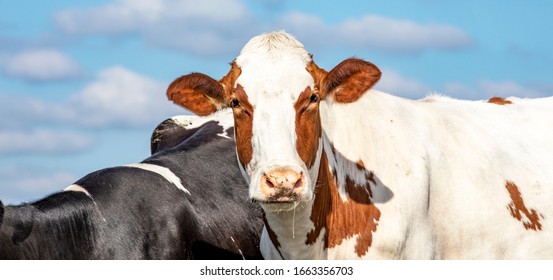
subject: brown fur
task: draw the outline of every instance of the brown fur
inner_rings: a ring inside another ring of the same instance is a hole
[[[512,102],[502,97],[492,97],[486,102],[499,105],[503,105],[512,104]]]
[[[166,92],[168,99],[198,115],[203,116],[208,115],[216,111],[223,106],[224,96],[225,94],[222,86],[214,79],[206,75],[199,73],[193,73],[180,77],[171,83]]]
[[[325,77],[327,76],[328,72],[325,70],[317,66],[314,61],[312,61],[307,65],[306,69],[311,75],[313,77],[315,84],[314,91],[319,93],[322,87],[322,83]],[[322,99],[325,96],[321,96]]]
[[[325,153],[323,152],[318,178],[315,198],[310,218],[316,227],[308,233],[306,243],[307,245],[314,244],[319,236],[323,228],[325,228],[325,234],[323,238],[325,248],[332,248],[341,244],[343,240],[358,235],[356,240],[355,251],[359,258],[367,253],[372,243],[373,238],[373,234],[377,229],[378,224],[381,214],[380,210],[372,203],[369,183],[361,186],[356,185],[350,178],[346,178],[346,191],[349,197],[345,203],[339,194],[335,176],[331,173]]]
[[[245,170],[247,164],[251,161],[253,155],[252,138],[253,116],[253,106],[249,103],[247,95],[242,86],[238,84],[229,99],[236,98],[240,103],[240,108],[233,108],[235,128],[236,133],[235,134],[238,158]]]
[[[539,213],[533,209],[528,209],[517,186],[511,181],[507,181],[505,186],[511,198],[512,202],[508,204],[507,208],[512,216],[519,221],[522,221],[523,215],[529,220],[522,222],[525,229],[529,230],[540,231],[542,230],[542,226],[540,222],[540,217],[543,218],[543,215]]]
[[[294,106],[296,113],[295,128],[297,137],[296,140],[296,148],[300,157],[306,164],[307,168],[311,168],[315,161],[317,153],[319,140],[321,136],[322,132],[321,124],[318,106],[319,102],[313,103],[310,102],[310,98],[313,92],[308,86],[300,95]]]
[[[230,96],[233,90],[234,85],[241,73],[241,68],[237,65],[235,61],[234,61],[230,63],[231,67],[231,68],[227,74],[219,81],[220,83],[223,87],[225,89],[226,97]],[[228,98],[226,101],[228,104]]]
[[[218,82],[214,79],[202,73],[192,73],[178,78],[170,84],[166,92],[167,97],[176,104],[185,108],[198,115],[203,116],[209,115],[222,108],[227,107],[228,100],[235,82],[238,77],[241,73],[241,69],[232,61],[229,73]]]
[[[311,75],[320,89],[323,98],[333,95],[335,101],[341,103],[350,103],[356,101],[381,78],[381,71],[374,64],[360,59],[351,58],[343,61],[328,73],[320,68],[312,61],[306,68]]]

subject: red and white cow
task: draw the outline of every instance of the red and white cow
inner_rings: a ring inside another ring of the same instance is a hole
[[[462,101],[439,96],[416,101],[401,98],[371,89],[381,76],[379,69],[371,63],[358,59],[347,59],[328,72],[318,67],[301,44],[283,31],[258,36],[250,40],[232,64],[230,72],[219,81],[197,72],[176,80],[167,91],[168,98],[202,116],[229,107],[233,109],[238,158],[244,175],[248,179],[250,197],[261,204],[266,214],[265,228],[260,245],[265,258],[278,259],[422,259],[437,258],[452,259],[553,258],[553,98],[532,99],[494,98],[487,101]]]

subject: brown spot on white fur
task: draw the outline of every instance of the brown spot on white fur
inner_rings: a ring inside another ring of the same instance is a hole
[[[503,105],[512,104],[512,102],[502,97],[492,97],[486,102],[499,105]]]
[[[529,230],[540,231],[542,230],[542,226],[540,222],[540,217],[543,218],[543,215],[538,213],[535,209],[528,209],[517,186],[511,181],[507,181],[505,186],[508,191],[512,201],[507,207],[510,213],[514,218],[523,223],[525,229]],[[523,214],[527,220],[523,221]]]
[[[235,128],[235,134],[238,158],[245,170],[247,164],[251,161],[253,155],[252,138],[253,116],[253,106],[248,102],[248,97],[243,88],[240,84],[238,84],[229,99],[237,99],[240,105],[233,108]]]
[[[311,168],[315,161],[316,160],[317,152],[322,131],[318,106],[319,102],[319,96],[308,87],[299,95],[299,96],[294,106],[296,113],[295,125],[296,137],[296,148],[301,159],[306,164],[307,168]]]
[[[348,195],[348,200],[344,202],[339,194],[335,176],[331,173],[325,153],[323,151],[319,172],[315,199],[310,218],[316,227],[308,233],[306,243],[307,245],[314,244],[319,236],[323,228],[325,228],[325,234],[323,238],[325,248],[332,248],[339,245],[346,239],[358,235],[356,240],[355,251],[359,258],[367,253],[372,243],[373,232],[376,231],[381,214],[380,210],[372,203],[371,198],[370,184],[358,186],[350,178],[346,178],[346,192]]]
[[[371,182],[375,185],[376,185],[376,180],[374,178],[374,173],[371,171],[367,173],[366,178],[367,180]]]
[[[364,162],[361,160],[359,160],[356,164],[356,166],[357,168],[365,173],[365,179],[371,182],[375,185],[376,185],[376,181],[374,178],[374,173],[371,171],[367,171],[365,168]]]

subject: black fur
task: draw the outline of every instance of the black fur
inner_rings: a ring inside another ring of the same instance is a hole
[[[125,166],[103,169],[89,174],[74,183],[88,190],[90,197],[82,192],[59,192],[32,203],[5,207],[0,203],[0,259],[243,259],[260,259],[259,244],[260,234],[263,226],[261,210],[258,205],[248,200],[248,189],[236,162],[234,141],[216,135],[224,129],[215,122],[210,122],[190,132],[178,125],[167,129],[167,120],[154,131],[152,145],[152,156],[142,162],[167,167],[179,177],[190,194],[185,193],[157,173]]]

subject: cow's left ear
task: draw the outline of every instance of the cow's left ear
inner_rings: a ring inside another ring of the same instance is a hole
[[[345,60],[328,72],[320,68],[313,62],[308,65],[307,69],[315,80],[315,86],[319,89],[322,98],[327,98],[331,97],[335,102],[344,103],[354,102],[358,99],[379,80],[381,76],[381,72],[378,67],[371,63],[360,59],[352,58]]]

